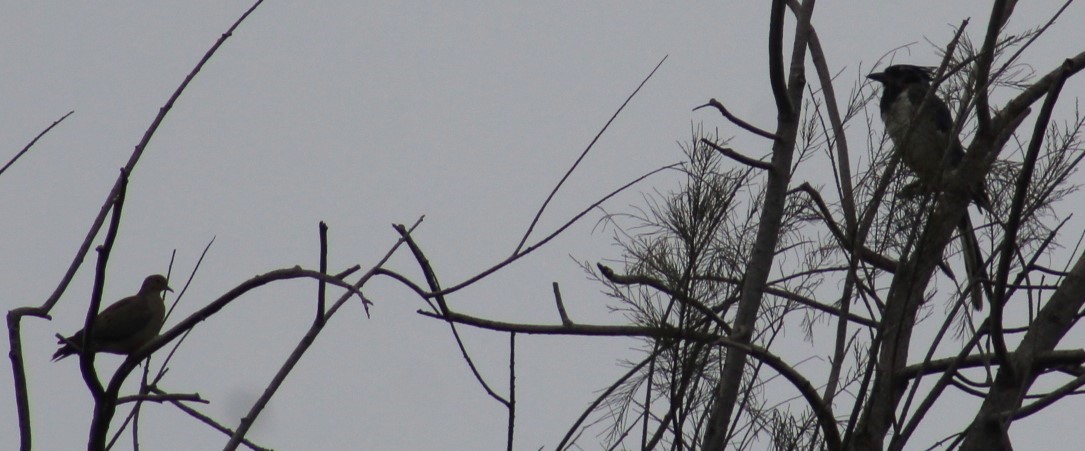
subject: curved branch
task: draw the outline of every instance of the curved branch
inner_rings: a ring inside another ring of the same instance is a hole
[[[662,339],[679,339],[699,341],[735,349],[740,349],[772,368],[798,390],[816,416],[825,438],[828,449],[836,450],[841,448],[841,439],[831,407],[825,404],[813,385],[797,371],[777,356],[762,347],[737,341],[721,336],[666,327],[619,326],[574,324],[570,325],[534,325],[511,323],[489,320],[452,312],[441,315],[423,311],[418,311],[423,316],[472,326],[490,330],[531,334],[600,336],[647,337]]]
[[[794,114],[794,109],[789,98],[787,86],[785,80],[783,47],[784,15],[786,2],[782,0],[773,0],[770,12],[769,37],[768,43],[769,59],[769,79],[777,110],[781,118],[791,118]]]

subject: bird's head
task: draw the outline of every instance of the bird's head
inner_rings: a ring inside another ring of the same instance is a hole
[[[165,276],[156,274],[147,277],[144,281],[140,291],[145,292],[153,293],[157,294],[164,290],[167,291],[173,291],[168,285],[168,281]]]
[[[914,84],[921,84],[926,85],[931,82],[931,68],[919,66],[901,64],[889,66],[882,72],[872,73],[867,76],[867,78],[880,82],[888,89],[893,88],[901,89]]]

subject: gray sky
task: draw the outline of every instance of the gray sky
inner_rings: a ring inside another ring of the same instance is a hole
[[[200,73],[159,129],[131,180],[120,237],[112,255],[105,302],[134,293],[145,275],[166,271],[171,251],[177,249],[173,286],[179,287],[210,238],[217,237],[198,275],[168,326],[254,274],[295,265],[317,267],[317,222],[330,224],[331,270],[374,263],[397,238],[390,225],[427,217],[415,235],[448,287],[508,256],[548,191],[626,96],[665,54],[670,58],[602,139],[547,212],[535,236],[542,236],[602,195],[648,171],[679,160],[692,123],[705,122],[749,155],[762,156],[767,143],[744,136],[712,112],[690,110],[715,96],[748,121],[770,128],[775,121],[765,63],[767,8],[750,2],[647,2],[435,3],[385,2],[269,2],[256,11]],[[6,3],[0,35],[0,160],[5,161],[42,129],[71,109],[76,112],[0,178],[0,302],[5,309],[41,303],[55,287],[129,154],[165,100],[214,41],[249,6],[249,2],[194,1],[162,3]],[[475,384],[444,324],[413,313],[424,305],[407,290],[385,279],[366,289],[375,304],[370,320],[355,301],[335,317],[276,397],[251,437],[264,446],[287,449],[504,449],[505,411]],[[316,285],[308,281],[274,285],[252,293],[197,328],[174,360],[162,389],[198,393],[213,402],[202,410],[233,427],[308,326]],[[546,248],[450,299],[458,310],[513,322],[556,323],[549,283],[559,281],[574,322],[623,323],[623,317],[607,313],[607,299],[569,257],[593,262],[619,256],[608,231],[593,230],[595,213]],[[959,20],[972,16],[971,35],[979,42],[989,6],[978,2],[846,2],[821,2],[813,18],[843,95],[887,50],[919,41],[896,61],[935,65],[939,61],[923,38],[944,44]],[[591,398],[624,370],[615,362],[633,355],[634,340],[519,337],[517,449],[552,447]],[[38,449],[74,449],[84,445],[91,403],[74,359],[50,364],[56,332],[70,333],[81,326],[92,281],[92,254],[48,321],[26,319],[23,327]],[[168,406],[147,405],[141,426],[148,449],[215,449],[225,439]],[[1062,19],[1026,60],[1044,72],[1085,42],[1081,7]],[[507,335],[466,331],[466,341],[491,383],[506,387]],[[17,430],[11,390],[1,390],[0,437],[14,447]],[[1011,27],[1033,26],[1055,8],[1054,2],[1023,2]],[[1049,449],[1067,439],[1064,435],[1031,437],[1021,449]],[[640,191],[674,187],[673,174],[645,181]],[[619,212],[641,198],[635,191],[606,205]],[[390,266],[417,277],[414,262],[402,254]],[[1082,95],[1081,82],[1072,82],[1063,97]],[[122,359],[107,355],[99,367],[112,369]],[[3,358],[0,369],[10,387],[10,362]],[[588,435],[580,440],[589,450],[598,440]]]

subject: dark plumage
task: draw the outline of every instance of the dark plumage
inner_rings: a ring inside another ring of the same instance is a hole
[[[888,134],[905,164],[923,184],[930,188],[938,186],[942,175],[949,169],[955,168],[963,158],[963,151],[960,141],[954,132],[951,114],[945,102],[936,95],[932,95],[923,106],[922,112],[917,112],[930,86],[930,71],[926,68],[909,65],[896,65],[887,67],[884,72],[871,74],[867,77],[883,84],[883,93],[879,104],[881,116]]]
[[[114,303],[97,315],[94,321],[93,335],[90,341],[91,349],[95,352],[103,352],[127,355],[137,350],[157,336],[163,324],[165,312],[165,306],[161,293],[173,290],[168,286],[166,277],[159,275],[153,275],[146,278],[137,294]],[[80,351],[75,345],[82,345],[84,331],[80,330],[70,337],[58,341],[60,347],[53,356],[54,362]]]
[[[883,88],[879,109],[886,131],[902,161],[918,180],[905,189],[910,192],[930,193],[942,186],[943,177],[959,166],[964,156],[963,148],[953,126],[952,116],[945,102],[935,93],[924,103],[924,98],[931,87],[931,74],[928,68],[910,65],[894,65],[886,68],[883,72],[869,74],[868,78],[881,83]],[[986,278],[978,243],[969,216],[966,211],[958,227],[960,233],[973,304],[976,309],[982,308],[982,297],[981,284]],[[976,187],[971,194],[972,200],[980,207],[990,211],[990,203],[982,187]]]

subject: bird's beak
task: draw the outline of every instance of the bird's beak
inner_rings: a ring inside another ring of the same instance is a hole
[[[174,290],[168,286],[165,289],[165,291],[168,291],[173,292]]]
[[[882,82],[884,83],[886,79],[885,73],[883,72],[880,72],[876,73],[872,73],[867,76],[867,78],[875,81]]]

